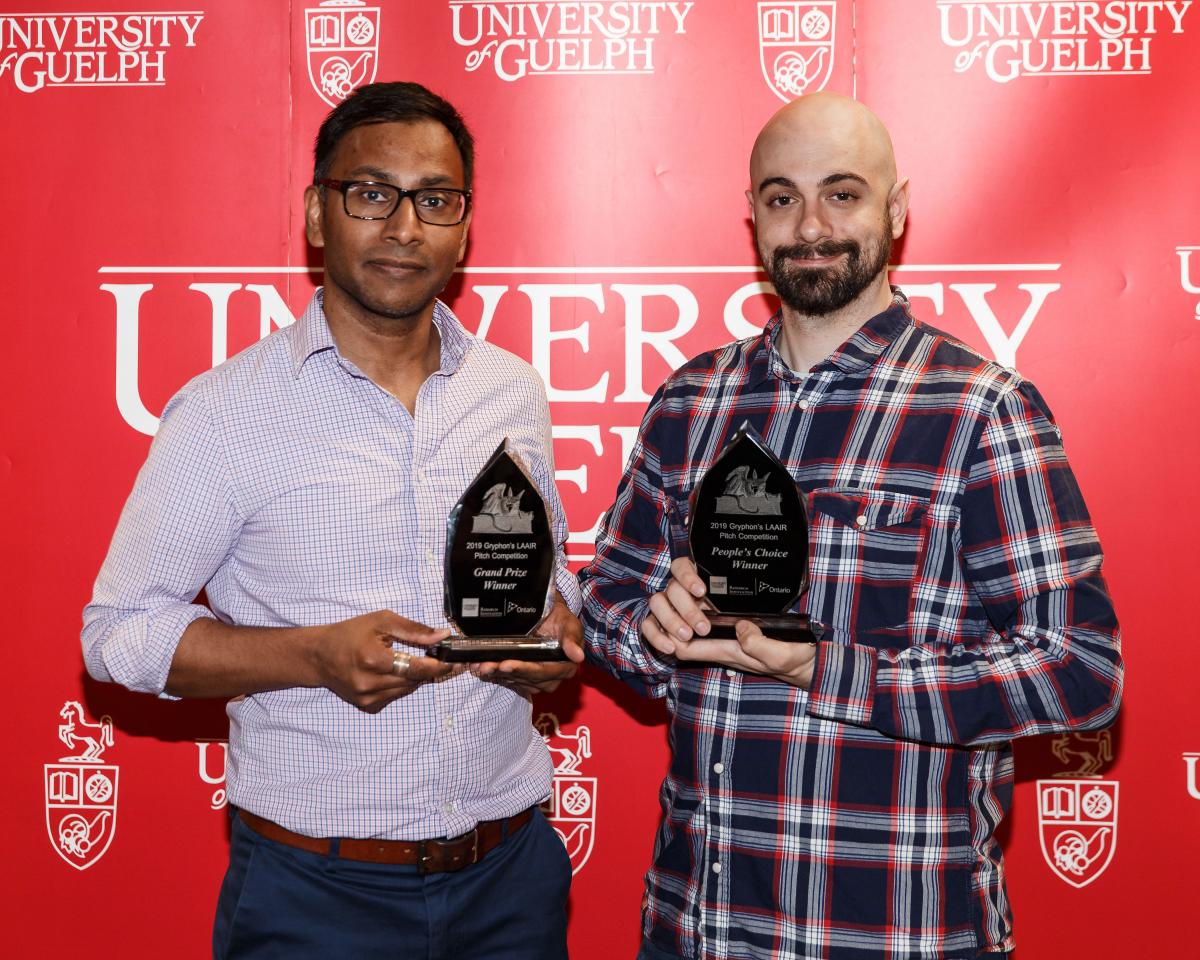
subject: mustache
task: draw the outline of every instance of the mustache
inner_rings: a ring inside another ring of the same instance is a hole
[[[789,259],[812,259],[832,257],[842,253],[848,254],[852,259],[860,254],[860,245],[851,239],[837,240],[830,239],[813,244],[800,243],[776,248],[772,255],[773,264],[777,268],[782,268]]]

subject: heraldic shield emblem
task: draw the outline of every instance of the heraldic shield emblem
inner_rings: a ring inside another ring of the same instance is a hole
[[[334,108],[357,87],[374,81],[378,64],[378,47],[380,8],[366,6],[362,0],[326,0],[318,7],[305,9],[305,23],[308,73],[313,88],[326,103]]]
[[[580,723],[572,734],[561,731],[557,716],[551,713],[541,713],[534,726],[545,740],[554,765],[551,796],[540,808],[564,844],[570,859],[573,874],[577,874],[590,857],[594,843],[597,778],[579,776],[580,761],[591,757],[590,728]]]
[[[793,2],[789,0],[770,0],[758,3],[760,61],[765,80],[779,98],[788,103],[804,94],[822,90],[833,71],[837,2]]]
[[[1043,856],[1051,868],[1062,880],[1076,888],[1087,886],[1101,875],[1112,861],[1117,841],[1118,782],[1094,779],[1056,779],[1037,781],[1039,833]]]
[[[115,833],[118,787],[118,766],[101,763],[104,749],[113,745],[112,718],[105,716],[97,724],[86,721],[82,704],[69,700],[60,711],[59,739],[78,753],[60,758],[59,762],[44,764],[47,831],[52,845],[59,856],[76,869],[83,870],[97,862],[107,850]]]

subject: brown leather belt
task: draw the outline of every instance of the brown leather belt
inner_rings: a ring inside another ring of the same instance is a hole
[[[258,834],[270,840],[305,851],[327,856],[332,854],[348,860],[398,865],[415,865],[424,873],[456,871],[483,858],[488,852],[529,822],[533,811],[532,807],[509,818],[478,823],[474,829],[459,837],[445,839],[437,838],[420,841],[399,841],[345,838],[314,838],[292,832],[273,822],[239,808],[238,813],[243,822]]]

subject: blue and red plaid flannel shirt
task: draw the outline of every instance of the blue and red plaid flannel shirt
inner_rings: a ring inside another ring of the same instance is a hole
[[[1117,715],[1123,677],[1118,626],[1101,572],[1102,553],[1050,412],[1032,384],[912,317],[902,295],[807,375],[788,370],[774,347],[778,315],[761,335],[700,356],[673,374],[652,400],[613,505],[602,523],[595,560],[582,574],[589,658],[669,706],[671,764],[660,795],[664,814],[646,884],[643,927],[651,944],[675,955],[700,958],[965,958],[1013,947],[1011,915],[996,830],[1010,803],[1014,774],[1009,740],[1020,735],[1104,727]],[[789,469],[811,508],[810,587],[797,606],[830,628],[818,651],[811,690],[724,668],[681,666],[652,652],[638,636],[649,596],[666,585],[671,559],[685,550],[690,493],[744,420],[749,420]]]

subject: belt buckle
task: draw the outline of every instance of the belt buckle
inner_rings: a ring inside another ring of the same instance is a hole
[[[478,825],[470,831],[456,838],[432,838],[418,842],[418,873],[423,875],[430,872],[429,865],[434,858],[430,851],[430,846],[435,844],[444,849],[450,845],[459,843],[469,836],[471,840],[471,859],[451,869],[458,870],[470,864],[478,862],[479,840]]]

